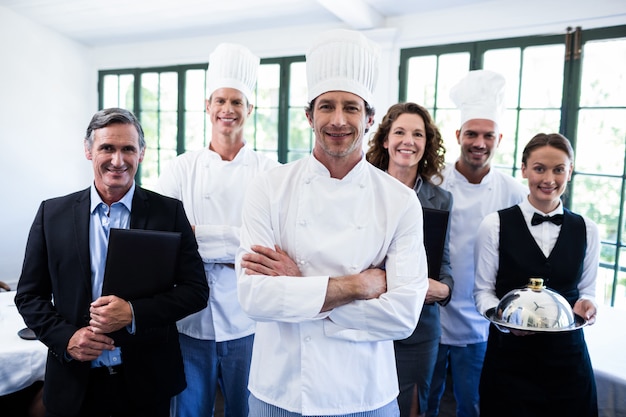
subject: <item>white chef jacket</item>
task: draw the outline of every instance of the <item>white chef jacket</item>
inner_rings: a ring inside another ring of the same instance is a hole
[[[206,148],[198,151],[187,152],[174,159],[160,176],[156,190],[165,195],[181,200],[190,223],[195,226],[195,234],[210,289],[208,307],[177,322],[178,331],[196,339],[222,341],[237,339],[254,333],[255,323],[241,309],[237,300],[236,274],[234,268],[225,264],[234,264],[235,255],[239,244],[239,235],[243,197],[250,182],[259,173],[279,164],[254,151],[245,145],[232,161],[223,161],[219,154]]]
[[[488,214],[518,204],[528,195],[528,188],[514,178],[499,171],[492,167],[479,184],[472,184],[455,168],[454,164],[447,164],[443,172],[444,180],[441,187],[451,192],[454,200],[451,216],[449,245],[451,265],[455,282],[450,301],[446,306],[440,306],[440,317],[442,332],[440,343],[457,346],[485,342],[488,336],[489,322],[476,309],[473,295],[474,283],[474,247],[479,226],[484,217]]]
[[[499,248],[500,218],[497,212],[488,215],[481,224],[478,233],[475,250],[476,276],[474,291],[476,306],[479,313],[484,314],[489,308],[498,306],[499,300],[495,292],[495,285],[499,262]],[[600,248],[600,243],[598,227],[593,221],[583,216],[586,228],[587,242],[587,247],[583,263],[583,269],[581,281],[577,285],[579,292],[579,299],[588,299],[595,302],[596,280],[599,262]],[[556,214],[563,214],[563,207],[561,203],[553,212],[544,213],[534,208],[526,198],[519,206],[530,232],[545,256],[549,256],[556,243],[562,226],[547,221],[535,226],[530,225],[534,213],[552,216]]]
[[[407,338],[416,326],[428,285],[421,207],[414,191],[362,159],[342,180],[331,178],[328,170],[312,156],[271,170],[255,179],[244,202],[241,242],[236,264],[254,243],[271,248],[277,244],[298,264],[303,277],[247,275],[238,270],[238,294],[243,309],[258,322],[252,358],[249,386],[251,393],[261,400],[292,412],[311,415],[341,414],[374,410],[394,400],[399,393],[392,340]],[[376,299],[355,301],[324,313],[320,313],[326,294],[329,276],[340,276],[358,273],[371,267],[385,267],[388,291]]]

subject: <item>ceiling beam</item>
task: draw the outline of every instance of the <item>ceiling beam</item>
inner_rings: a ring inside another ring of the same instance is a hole
[[[379,13],[375,10],[367,3],[361,0],[316,0],[325,8],[354,29],[363,30],[376,28],[382,26],[384,22],[384,16]]]

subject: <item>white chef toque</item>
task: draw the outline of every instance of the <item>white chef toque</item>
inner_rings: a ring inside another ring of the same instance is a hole
[[[501,74],[487,70],[476,70],[470,72],[451,89],[450,93],[450,97],[461,113],[461,126],[470,119],[485,119],[493,121],[500,127],[500,122],[504,112],[505,106],[505,79]]]
[[[306,54],[306,66],[309,102],[324,93],[331,91],[345,91],[359,96],[371,104],[378,76],[380,56],[380,47],[359,32],[342,29],[338,29],[325,32],[320,36]]]
[[[210,98],[213,93],[218,89],[223,88],[232,88],[241,91],[246,97],[250,104],[254,96],[254,89],[256,84],[258,68],[260,63],[260,58],[255,55],[247,48],[239,44],[227,43],[220,43],[210,55],[208,69],[206,77],[206,99]]]

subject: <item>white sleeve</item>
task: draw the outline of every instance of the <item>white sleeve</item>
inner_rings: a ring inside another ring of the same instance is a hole
[[[199,253],[204,263],[234,263],[235,254],[239,244],[239,227],[227,225],[198,225],[193,218],[194,199],[202,197],[194,193],[187,193],[187,196],[183,196],[183,182],[190,181],[191,171],[191,166],[184,160],[179,157],[171,161],[163,171],[158,180],[155,191],[167,196],[181,200],[185,208],[188,219],[193,226]]]
[[[272,248],[276,245],[282,246],[279,238],[280,230],[272,230],[279,227],[278,220],[273,216],[278,216],[278,203],[271,200],[272,190],[265,175],[258,175],[250,185],[244,201],[242,216],[241,240],[236,259],[238,300],[245,313],[255,321],[265,321],[296,322],[325,318],[328,314],[319,314],[324,302],[328,283],[329,276],[314,276],[302,277],[247,275],[240,266],[242,255],[251,252],[251,245],[260,245]]]
[[[236,252],[239,246],[239,242],[240,228],[235,226],[225,225],[195,225],[195,234],[198,245],[198,251],[204,263],[234,263]]]
[[[596,302],[596,282],[599,264],[600,253],[601,247],[598,226],[588,218],[584,217],[586,227],[587,239],[587,245],[583,265],[582,278],[578,285],[579,293],[579,298],[586,299]]]
[[[163,195],[181,200],[182,200],[182,185],[178,173],[179,172],[178,167],[180,163],[179,158],[175,158],[168,163],[160,175],[156,184],[154,191]]]
[[[499,214],[495,212],[486,216],[481,223],[478,230],[474,249],[475,267],[474,297],[477,310],[482,316],[489,309],[498,305],[499,300],[496,294],[495,285],[499,262],[499,244],[500,222]]]

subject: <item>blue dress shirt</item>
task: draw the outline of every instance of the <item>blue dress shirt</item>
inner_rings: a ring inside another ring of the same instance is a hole
[[[90,203],[90,222],[89,237],[91,266],[92,300],[95,300],[101,296],[107,252],[109,232],[110,228],[117,228],[128,229],[130,225],[130,216],[135,186],[134,181],[132,186],[120,201],[114,203],[110,206],[103,202],[94,185],[91,186]],[[111,351],[103,351],[99,357],[92,361],[92,367],[109,366],[116,366],[122,364],[121,351],[119,347]],[[134,321],[132,327],[134,331]]]

